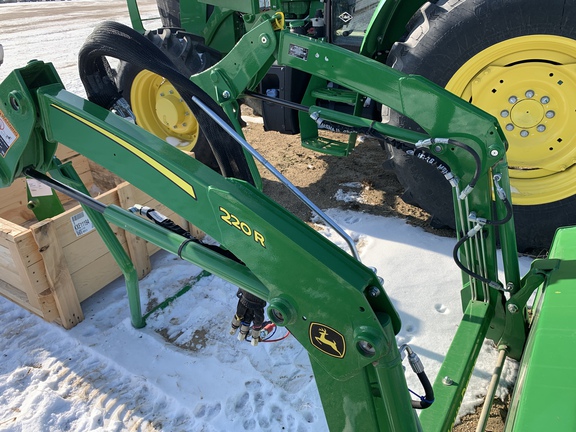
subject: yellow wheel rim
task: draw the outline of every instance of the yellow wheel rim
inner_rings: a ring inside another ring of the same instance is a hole
[[[548,203],[567,198],[576,194],[576,76],[576,41],[558,36],[535,35],[514,38],[492,46],[474,56],[461,67],[446,85],[446,89],[479,107],[497,118],[507,137],[509,148],[507,153],[513,201],[515,205],[535,205]]]
[[[196,144],[198,139],[199,129],[197,121],[188,106],[170,82],[158,75],[145,70],[139,73],[134,79],[130,93],[131,105],[138,124],[145,129],[162,139],[182,150],[191,151]]]

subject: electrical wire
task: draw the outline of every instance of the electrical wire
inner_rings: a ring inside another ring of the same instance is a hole
[[[287,331],[287,333],[281,337],[276,339],[267,339],[260,341],[263,342],[277,342],[285,339],[292,334],[291,333],[290,331]]]

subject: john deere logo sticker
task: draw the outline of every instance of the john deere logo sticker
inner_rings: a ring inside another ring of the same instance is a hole
[[[338,358],[343,358],[346,351],[346,345],[345,340],[342,334],[328,326],[318,323],[311,323],[309,331],[310,342],[318,349],[327,355]]]

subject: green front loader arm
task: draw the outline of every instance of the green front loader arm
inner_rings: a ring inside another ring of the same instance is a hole
[[[399,317],[373,271],[354,259],[250,185],[235,179],[225,178],[137,126],[89,102],[66,92],[52,66],[33,61],[25,68],[14,71],[0,86],[1,118],[11,135],[4,133],[0,145],[0,187],[9,186],[15,178],[24,174],[41,178],[55,188],[67,188],[41,175],[60,168],[53,157],[58,141],[111,170],[199,227],[240,259],[243,265],[191,243],[116,206],[104,206],[79,195],[79,199],[99,216],[206,269],[268,301],[270,318],[278,325],[287,326],[309,353],[329,425],[332,430],[381,431],[417,431],[421,429],[411,404],[394,335],[401,329]],[[511,215],[499,196],[509,196],[503,136],[494,118],[420,77],[406,76],[379,63],[321,41],[289,33],[282,28],[276,15],[262,14],[254,18],[253,28],[220,63],[191,79],[223,107],[236,127],[237,99],[261,71],[273,61],[308,72],[374,98],[418,122],[427,134],[416,134],[368,121],[368,133],[379,133],[413,145],[415,157],[439,157],[453,169],[448,175],[454,187],[458,233],[465,240],[459,254],[463,267],[474,271],[463,274],[463,301],[466,312],[441,371],[454,381],[448,387],[437,380],[434,388],[438,401],[421,416],[425,431],[445,430],[453,422],[484,337],[509,341],[511,355],[519,357],[525,338],[525,329],[517,325],[506,325],[503,291],[521,292]],[[310,105],[310,123],[328,121],[361,128],[363,119]],[[502,243],[506,277],[505,286],[498,281],[495,237],[498,229]],[[502,222],[493,226],[478,221]],[[507,329],[515,333],[514,338],[506,334]]]
[[[414,416],[394,335],[401,328],[398,315],[373,272],[248,184],[232,179],[226,179],[185,154],[138,127],[99,107],[64,90],[51,66],[35,61],[24,69],[13,72],[0,89],[1,100],[11,100],[8,94],[18,92],[18,102],[2,108],[3,117],[19,136],[7,145],[0,163],[3,187],[11,183],[8,179],[25,171],[34,176],[35,168],[43,172],[56,168],[53,162],[28,160],[42,148],[53,151],[56,142],[61,142],[114,172],[172,208],[234,253],[245,265],[238,264],[211,251],[187,242],[185,238],[164,230],[118,207],[93,204],[93,208],[107,220],[191,261],[265,299],[269,304],[269,316],[279,325],[286,326],[309,352],[318,380],[339,388],[336,394],[321,390],[332,429],[340,430],[347,421],[354,425],[356,430],[417,430],[417,421]],[[36,133],[25,136],[23,132],[31,126]],[[13,155],[20,155],[18,160],[9,158]]]

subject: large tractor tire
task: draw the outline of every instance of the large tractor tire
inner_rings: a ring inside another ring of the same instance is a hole
[[[573,96],[576,92],[576,27],[572,24],[576,16],[576,3],[562,0],[441,0],[424,5],[409,22],[405,38],[394,45],[388,57],[388,65],[406,73],[422,75],[498,118],[509,144],[508,157],[519,251],[547,249],[557,227],[576,223],[576,106]],[[436,226],[454,226],[450,187],[440,174],[428,165],[391,147],[391,164],[404,187],[406,201],[418,205],[433,215],[432,223]],[[397,113],[384,111],[391,123],[411,129],[419,128],[413,122]]]
[[[117,70],[116,83],[123,96],[130,104],[138,125],[182,150],[193,151],[198,160],[217,171],[218,165],[210,146],[197,121],[186,103],[182,99],[172,84],[162,77],[147,70],[143,70],[132,63],[120,62]],[[145,36],[163,51],[183,75],[190,76],[215,64],[222,57],[219,53],[193,41],[191,35],[176,29],[164,28],[146,32]]]
[[[181,28],[180,11],[180,0],[157,0],[157,6],[159,11],[161,22],[163,27],[168,28]]]

